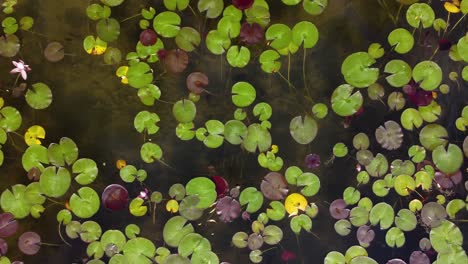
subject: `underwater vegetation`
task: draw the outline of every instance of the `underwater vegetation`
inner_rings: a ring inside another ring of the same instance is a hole
[[[0,264],[23,263],[47,247],[75,249],[81,263],[229,264],[248,261],[252,263],[401,264],[468,264],[467,245],[463,235],[467,232],[468,188],[467,169],[468,147],[468,92],[468,35],[467,28],[468,0],[432,1],[404,0],[376,0],[393,24],[381,42],[370,42],[359,50],[346,53],[335,72],[339,83],[326,97],[317,98],[309,76],[315,73],[307,59],[326,48],[320,45],[320,25],[314,19],[327,14],[329,0],[283,0],[275,2],[263,0],[166,0],[137,6],[138,13],[128,18],[121,17],[123,8],[136,8],[131,0],[91,0],[83,12],[89,23],[89,34],[81,36],[83,51],[92,56],[102,56],[103,66],[111,68],[122,89],[133,93],[139,109],[127,123],[139,137],[136,159],[119,158],[108,165],[116,178],[106,174],[92,152],[81,150],[73,138],[54,134],[48,138],[48,123],[36,123],[35,114],[50,107],[56,99],[46,80],[37,83],[36,66],[23,54],[25,34],[42,35],[33,31],[36,18],[20,15],[22,5],[14,0],[2,2],[2,35],[0,39],[0,54],[10,67],[3,75],[0,105],[0,165],[10,164],[19,168],[24,176],[19,182],[4,182],[0,197]],[[262,175],[248,175],[255,184],[231,179],[213,168],[173,184],[165,190],[154,184],[152,167],[176,171],[168,155],[167,138],[160,132],[168,126],[179,143],[195,142],[203,153],[230,146],[263,171]],[[281,84],[281,96],[292,99],[285,108],[300,108],[299,112],[277,110],[263,87],[247,77],[255,74]],[[328,147],[329,156],[325,157],[313,146],[329,121],[341,123],[345,135]],[[66,43],[48,40],[39,46],[46,63],[59,63],[68,56]],[[324,200],[319,194],[330,190],[324,168],[337,168],[347,186],[338,193],[327,193],[332,200]],[[294,148],[304,147],[308,150],[297,162],[284,151],[275,128],[294,143]],[[273,6],[304,13],[307,19],[281,23]],[[40,218],[53,219],[55,236],[42,235],[40,226],[25,224]],[[320,256],[307,256],[310,245],[304,244],[304,237],[321,242],[328,250]],[[333,239],[325,238],[315,224],[320,221],[331,223],[336,233]],[[234,257],[219,249],[219,241],[226,242],[240,254]],[[183,92],[172,93],[176,85],[168,84],[164,78],[182,79]],[[133,23],[139,34],[125,36],[124,25]],[[220,117],[210,110],[217,103],[226,104]],[[101,216],[103,212],[121,220],[117,226]],[[378,112],[383,113],[377,124],[366,120]],[[345,237],[346,249],[330,242]],[[131,38],[132,48],[119,44],[125,38]],[[198,62],[210,64],[211,71],[204,71]],[[278,123],[277,115],[288,116],[287,122]],[[241,78],[231,78],[237,70],[242,72]],[[225,87],[214,85],[219,77]],[[292,66],[292,60],[299,61],[300,67]]]

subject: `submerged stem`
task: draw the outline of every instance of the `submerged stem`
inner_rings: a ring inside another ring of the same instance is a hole
[[[454,26],[448,33],[449,34],[458,26],[461,21],[465,18],[468,13],[465,14],[456,22]]]
[[[72,247],[71,244],[66,241],[62,235],[61,230],[61,222],[59,222],[58,228],[58,232],[59,236],[64,243],[70,247]]]
[[[120,23],[124,22],[137,17],[141,16],[141,13],[137,13],[139,14],[136,14],[132,16],[126,18],[120,21]]]

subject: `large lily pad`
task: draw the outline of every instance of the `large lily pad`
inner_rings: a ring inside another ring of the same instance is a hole
[[[296,142],[303,145],[308,144],[314,140],[317,134],[318,128],[316,122],[311,116],[307,115],[303,118],[302,116],[298,116],[292,119],[290,123],[290,131],[291,135]]]

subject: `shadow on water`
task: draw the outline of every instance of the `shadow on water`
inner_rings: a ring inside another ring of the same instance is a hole
[[[232,184],[259,186],[267,170],[259,168],[255,155],[246,153],[237,146],[226,144],[215,150],[209,150],[195,140],[187,142],[181,141],[175,136],[175,124],[170,105],[158,103],[153,107],[142,106],[133,88],[123,86],[115,76],[115,66],[104,65],[101,57],[87,56],[82,47],[82,39],[94,31],[84,12],[89,1],[67,0],[24,0],[18,6],[18,15],[28,15],[37,19],[33,30],[47,36],[22,32],[23,45],[21,57],[25,58],[32,69],[30,83],[43,81],[53,89],[54,103],[46,110],[33,112],[18,99],[14,103],[24,115],[23,129],[35,124],[44,124],[47,130],[45,145],[57,141],[63,136],[72,138],[79,146],[80,156],[92,158],[99,164],[100,174],[98,180],[91,186],[101,191],[110,182],[121,182],[114,164],[119,158],[148,171],[148,185],[155,190],[166,192],[171,184],[178,182],[185,183],[192,177],[209,174],[208,166],[212,166]],[[209,55],[203,44],[199,54],[190,54],[191,61],[187,70],[180,75],[164,75],[157,83],[163,93],[162,100],[175,101],[186,95],[185,78],[192,70],[206,72],[210,79],[209,90],[216,95],[204,95],[197,105],[196,124],[202,124],[208,119],[230,120],[234,109],[228,92],[232,84],[240,80],[251,82],[256,87],[259,101],[266,101],[273,106],[272,129],[273,143],[278,145],[286,166],[303,165],[304,156],[310,153],[319,153],[323,162],[332,156],[331,149],[336,142],[349,142],[355,133],[363,131],[370,135],[388,117],[386,109],[378,102],[367,106],[364,116],[347,130],[343,129],[342,120],[333,115],[319,122],[320,130],[314,142],[307,146],[297,145],[289,135],[289,122],[293,117],[310,111],[312,104],[288,92],[288,84],[278,76],[262,73],[256,62],[240,70],[230,70],[224,58]],[[291,26],[301,19],[313,21],[319,29],[320,39],[316,47],[307,53],[307,82],[315,102],[327,103],[334,88],[344,82],[340,71],[341,63],[349,53],[366,49],[371,42],[386,42],[386,35],[394,26],[375,0],[333,0],[321,16],[312,17],[294,7],[285,7],[279,3],[271,4],[272,23],[281,22]],[[328,203],[340,196],[345,188],[354,182],[354,157],[334,161],[334,167],[323,165],[316,172],[321,178],[321,192],[312,199],[319,205],[321,216],[314,220],[313,232],[320,238],[304,233],[299,238],[305,263],[322,263],[327,252],[334,250],[343,252],[350,246],[356,243],[354,237],[340,238],[333,229],[334,220],[328,217]],[[161,116],[160,130],[154,140],[164,149],[164,159],[174,170],[158,163],[148,165],[141,162],[138,151],[144,139],[132,128],[135,114],[144,109],[155,111]],[[233,263],[246,263],[249,251],[232,248],[230,240],[234,232],[241,230],[249,231],[249,224],[238,220],[232,225],[205,223],[196,228],[212,241],[214,253],[221,254],[221,259]],[[165,212],[157,216],[157,223],[153,225],[150,218],[134,218],[125,213],[112,213],[101,210],[96,219],[104,229],[121,229],[130,223],[139,224],[142,230],[141,235],[155,241],[156,247],[163,244],[161,231],[165,220],[170,217]],[[26,263],[77,263],[86,250],[81,242],[73,242],[74,247],[43,247],[37,256],[25,258]],[[59,243],[55,212],[62,208],[53,204],[39,220],[21,221],[21,229],[38,231],[46,242]],[[21,154],[13,149],[6,150],[16,162],[7,162],[0,170],[3,179],[1,183],[2,190],[13,183],[28,183],[27,178],[19,162]],[[138,18],[122,22],[122,29],[118,42],[112,45],[126,53],[133,50],[138,38]],[[63,43],[69,56],[59,63],[46,62],[41,52],[49,40]],[[137,13],[148,1],[128,0],[121,6],[112,10],[113,16],[121,20]],[[414,249],[395,252],[376,243],[368,249],[379,262],[398,256],[405,256]],[[302,50],[292,57],[291,82],[302,91]],[[293,251],[297,251],[296,236],[287,230],[282,246]],[[264,263],[279,263],[280,250],[272,250],[264,255]],[[10,61],[2,59],[0,63],[2,73],[10,69]],[[133,196],[139,191],[138,185],[128,188]],[[280,228],[289,230],[288,222],[284,221]],[[383,235],[379,233],[377,241],[384,241]],[[162,1],[150,1],[158,7]],[[460,99],[459,105],[466,104],[466,99]]]

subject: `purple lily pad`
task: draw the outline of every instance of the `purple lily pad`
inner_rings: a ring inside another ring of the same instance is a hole
[[[350,210],[345,208],[347,207],[347,205],[344,201],[343,199],[336,199],[330,204],[329,211],[332,217],[337,220],[348,218]]]
[[[0,238],[5,238],[11,236],[16,233],[17,230],[19,225],[17,221],[11,213],[4,213],[0,214]]]
[[[168,71],[174,73],[179,73],[183,72],[186,68],[188,64],[189,60],[188,54],[184,51],[180,49],[175,49],[168,51],[164,59],[164,61]]]
[[[188,75],[186,79],[186,83],[187,87],[192,93],[199,94],[203,93],[205,91],[204,87],[205,87],[209,84],[209,80],[207,75],[203,73],[199,72],[194,72],[189,75]]]
[[[225,196],[229,191],[229,185],[228,183],[223,177],[219,176],[214,176],[211,178],[215,185],[218,199],[219,198],[221,198]]]
[[[430,202],[426,204],[422,207],[421,214],[421,218],[424,223],[428,226],[432,228],[434,228],[440,225],[442,221],[442,220],[446,219],[447,215],[445,208],[441,205],[435,202]]]
[[[358,239],[359,243],[364,244],[369,244],[373,241],[375,237],[375,233],[369,226],[365,225],[359,227],[356,234]]]
[[[431,263],[429,258],[424,252],[418,251],[414,251],[410,256],[409,264],[429,264]]]
[[[244,10],[249,8],[253,5],[254,1],[255,0],[232,0],[232,4],[237,8],[241,10]]]
[[[318,154],[312,153],[313,154],[308,154],[305,158],[305,163],[307,168],[312,169],[319,167],[321,163],[320,156]]]
[[[260,187],[262,192],[267,199],[274,200],[283,200],[288,193],[286,178],[285,180],[284,176],[279,173],[275,172],[269,172],[264,178],[262,182]]]
[[[111,184],[105,188],[102,194],[101,199],[104,207],[112,211],[116,211],[121,210],[126,208],[128,203],[128,196],[129,198],[128,192],[125,187],[122,186],[118,184]]]
[[[216,204],[216,212],[219,216],[219,219],[223,222],[228,223],[226,222],[231,222],[240,216],[241,212],[241,208],[239,202],[231,197],[230,196],[226,196],[220,199],[219,199],[217,203]]]
[[[249,24],[251,23],[246,22],[242,24],[240,31],[240,40],[243,42],[247,45],[254,45],[261,42],[263,40],[264,36],[264,31],[262,27],[259,24],[255,23]]]
[[[463,177],[461,171],[459,171],[453,174],[445,174],[439,171],[435,173],[434,181],[442,188],[445,189],[450,189],[454,187],[456,185],[462,182]]]
[[[8,250],[8,244],[4,239],[0,238],[0,256],[5,256],[7,254]]]
[[[388,263],[385,264],[407,264],[406,262],[400,259],[396,258],[394,259],[392,259],[386,262]]]
[[[157,33],[153,30],[151,29],[147,29],[143,31],[140,34],[139,38],[142,45],[146,46],[150,46],[155,45],[158,39]]]
[[[264,241],[263,237],[259,234],[253,233],[248,237],[248,241],[247,241],[249,249],[251,250],[255,250],[259,249],[263,245]]]
[[[41,238],[37,233],[33,232],[24,232],[19,238],[18,243],[18,247],[24,254],[29,255],[34,255],[40,250],[41,244]]]

